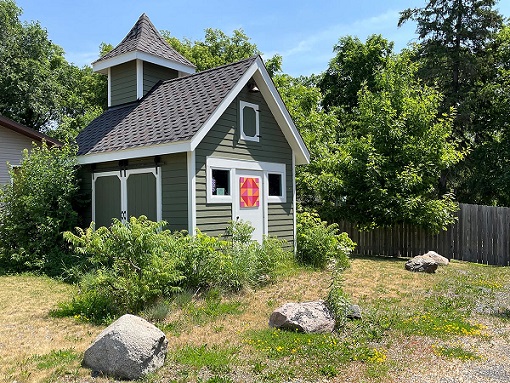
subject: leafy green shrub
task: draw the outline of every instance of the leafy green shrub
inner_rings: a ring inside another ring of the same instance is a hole
[[[356,245],[348,236],[347,233],[339,233],[338,225],[334,224],[328,225],[327,222],[321,220],[318,214],[314,212],[301,212],[297,214],[297,260],[301,263],[319,268],[325,268],[330,262],[334,260],[339,268],[346,268],[349,264],[348,256]]]
[[[77,224],[77,214],[73,209],[72,202],[77,190],[77,181],[75,175],[75,148],[66,144],[62,148],[48,147],[44,141],[41,146],[34,145],[30,151],[24,149],[21,167],[10,168],[12,183],[5,185],[0,191],[0,266],[12,272],[31,271],[41,271],[55,275],[59,274],[66,259],[66,247],[62,235],[63,231],[72,229]]]
[[[250,239],[253,229],[249,224],[242,221],[231,221],[226,232],[231,238],[231,242],[219,237],[210,237],[198,231],[194,237],[186,237],[187,244],[181,250],[183,257],[182,267],[185,278],[185,288],[219,288],[237,292],[244,287],[259,285],[273,280],[277,266],[281,261],[291,255],[283,249],[283,243],[274,238],[265,238],[261,244]]]
[[[179,285],[184,277],[179,269],[180,263],[180,256],[174,251],[179,249],[175,245],[183,236],[175,236],[167,230],[162,230],[166,222],[152,222],[142,215],[138,219],[132,216],[127,224],[115,219],[110,228],[102,227],[94,231],[93,223],[87,230],[77,229],[78,235],[68,232],[64,232],[65,239],[71,243],[77,253],[87,255],[95,269],[84,276],[80,282],[80,293],[76,296],[68,307],[60,307],[69,314],[79,315],[97,322],[104,320],[109,316],[114,316],[128,312],[137,313],[160,298],[169,296],[179,290]]]
[[[267,237],[262,244],[251,240],[251,227],[243,222],[232,223],[229,227],[233,240],[227,241],[220,237],[211,237],[198,231],[195,236],[190,236],[183,232],[172,232],[163,229],[167,222],[153,222],[142,216],[138,218],[132,217],[127,224],[115,220],[110,228],[101,227],[95,230],[93,224],[86,230],[77,228],[77,236],[69,231],[64,233],[65,239],[72,244],[76,253],[87,257],[91,270],[81,275],[80,282],[80,293],[70,302],[62,303],[53,315],[62,316],[77,316],[82,319],[98,322],[106,321],[127,312],[138,313],[144,310],[149,314],[156,303],[183,289],[194,290],[200,289],[209,290],[215,288],[232,291],[238,291],[245,287],[259,285],[273,280],[278,263],[291,255],[283,249],[283,242]]]

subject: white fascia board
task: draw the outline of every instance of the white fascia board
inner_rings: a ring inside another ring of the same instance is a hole
[[[85,155],[81,155],[76,158],[79,165],[100,163],[112,161],[117,161],[121,160],[154,156],[160,156],[168,154],[187,152],[190,151],[190,141],[182,142],[135,148],[114,151],[101,153],[97,153]]]
[[[93,70],[96,72],[106,73],[107,68],[122,64],[127,62],[137,60],[141,60],[172,69],[189,74],[195,73],[195,68],[187,65],[149,54],[144,52],[137,51],[133,51],[124,54],[113,57],[109,59],[97,62],[93,64]]]
[[[194,136],[191,142],[191,150],[195,150],[202,140],[207,134],[229,106],[235,99],[242,89],[257,70],[257,65],[256,67],[255,62],[244,74],[227,96],[220,104],[215,111],[211,114],[207,120],[199,130]]]
[[[259,70],[253,76],[263,96],[287,140],[294,151],[297,165],[306,164],[310,163],[310,154],[281,97],[273,83],[260,57],[256,60],[259,66]]]
[[[289,144],[296,154],[296,164],[308,164],[310,161],[310,154],[297,129],[284,103],[274,85],[260,57],[258,57],[219,106],[194,136],[191,143],[191,150],[195,149],[228,107],[235,99],[242,89],[253,76],[264,98],[275,118]]]

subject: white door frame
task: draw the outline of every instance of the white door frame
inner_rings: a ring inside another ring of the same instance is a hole
[[[261,182],[259,196],[260,205],[259,206],[262,217],[262,221],[260,224],[261,233],[260,238],[255,238],[261,243],[265,235],[268,236],[268,219],[267,215],[268,211],[266,190],[267,186],[267,177],[262,170],[235,169],[234,174],[234,184],[232,204],[232,220],[237,222],[237,218],[241,216],[243,211],[240,205],[241,200],[240,195],[240,186],[239,179],[244,176],[249,177],[259,177]],[[250,222],[252,227],[254,227],[256,233],[258,222]]]
[[[152,167],[150,168],[142,168],[125,170],[111,171],[92,173],[92,221],[95,222],[95,204],[96,200],[95,187],[95,183],[98,178],[108,176],[116,176],[120,179],[121,195],[121,221],[125,222],[129,217],[129,213],[127,210],[128,203],[127,182],[130,175],[135,174],[140,174],[151,173],[154,175],[156,182],[156,203],[157,221],[162,221],[162,202],[161,167]]]

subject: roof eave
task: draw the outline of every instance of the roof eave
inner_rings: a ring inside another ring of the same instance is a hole
[[[79,165],[83,165],[100,163],[130,159],[156,156],[160,156],[168,154],[181,153],[190,151],[190,141],[179,141],[170,143],[132,148],[87,154],[77,156],[77,162]]]
[[[43,140],[52,145],[60,147],[63,146],[63,143],[42,133],[36,131],[8,118],[4,116],[0,115],[0,125],[32,139],[42,142]]]
[[[92,63],[93,69],[96,72],[107,74],[108,68],[138,59],[168,68],[173,69],[186,74],[192,74],[196,72],[196,68],[192,66],[187,65],[163,58],[141,51],[132,51],[127,53],[121,54],[111,58],[102,60],[101,59]]]
[[[296,165],[310,164],[310,154],[295,125],[285,105],[273,83],[262,60],[259,56],[246,71],[222,102],[216,109],[206,122],[194,136],[191,143],[191,150],[195,149],[228,107],[235,99],[250,78],[254,78],[261,92],[290,146],[293,150],[296,156]]]

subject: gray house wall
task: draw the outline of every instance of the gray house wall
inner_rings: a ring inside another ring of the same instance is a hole
[[[32,146],[32,139],[23,135],[6,128],[0,125],[0,186],[10,182],[10,175],[9,177],[7,162],[8,162],[12,165],[19,165],[22,158],[22,151],[25,149],[30,149]]]
[[[268,203],[268,234],[292,242],[294,229],[293,211],[292,150],[263,98],[260,93],[253,93],[243,90],[227,109],[223,115],[209,132],[196,149],[196,195],[197,227],[202,231],[211,235],[224,234],[227,222],[232,219],[232,204],[207,204],[206,199],[206,158],[209,156],[229,159],[246,160],[265,162],[282,163],[286,164],[286,184],[287,188],[286,203]],[[260,138],[259,142],[240,140],[239,121],[239,101],[245,101],[259,105],[260,131],[259,129]]]
[[[123,104],[129,102],[136,101],[137,97],[136,72],[136,61],[131,61],[126,63],[115,66],[111,68],[111,105],[113,106]]]

